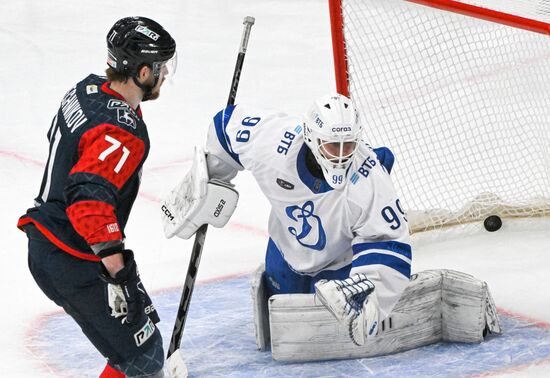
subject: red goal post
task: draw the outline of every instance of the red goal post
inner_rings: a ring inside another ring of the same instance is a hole
[[[550,13],[542,0],[507,1],[497,0],[329,0],[337,92],[350,96],[356,105],[365,128],[365,138],[372,145],[387,145],[396,153],[396,166],[392,175],[407,208],[413,232],[482,220],[491,214],[506,217],[550,216]]]

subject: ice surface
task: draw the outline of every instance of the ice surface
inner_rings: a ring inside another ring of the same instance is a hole
[[[521,317],[502,312],[500,316],[504,334],[500,336],[489,336],[486,342],[479,344],[441,343],[393,355],[363,359],[302,363],[285,363],[272,361],[270,351],[262,352],[256,351],[252,318],[252,306],[250,294],[250,276],[246,276],[221,280],[198,286],[195,292],[182,344],[182,353],[188,365],[191,377],[207,376],[212,377],[347,377],[367,376],[386,377],[402,376],[413,377],[441,377],[443,372],[446,377],[468,377],[497,370],[514,368],[550,359],[550,324],[534,324]],[[65,366],[65,371],[81,377],[94,377],[103,361],[90,344],[80,342],[82,337],[78,328],[66,314],[50,315],[27,344],[35,348],[41,359],[53,365]],[[181,289],[169,289],[156,294],[152,297],[163,320],[158,324],[162,334],[167,335],[171,333],[181,293]],[[166,336],[165,347],[170,342]],[[66,350],[65,345],[74,345]]]
[[[189,166],[194,144],[203,143],[210,118],[226,103],[244,16],[256,16],[236,101],[282,109],[290,113],[305,111],[313,98],[334,88],[327,4],[325,0],[210,0],[58,1],[0,1],[0,44],[3,59],[0,68],[0,172],[1,224],[0,283],[3,307],[0,337],[0,377],[65,377],[98,376],[103,363],[99,354],[90,349],[87,342],[35,285],[26,265],[26,239],[15,227],[16,221],[37,195],[48,148],[45,133],[65,91],[91,72],[101,73],[105,66],[105,33],[118,18],[130,15],[144,15],[158,20],[172,33],[178,42],[179,62],[174,84],[164,86],[160,100],[142,105],[153,147],[144,170],[142,188],[127,229],[127,245],[134,249],[144,283],[162,308],[164,339],[169,339],[173,309],[179,301],[179,287],[184,279],[192,243],[184,240],[164,240],[158,214],[158,199],[174,185]],[[490,348],[497,339],[477,347],[435,346],[382,359],[285,366],[272,363],[268,354],[255,351],[245,278],[198,286],[185,333],[184,346],[194,376],[270,374],[275,377],[315,374],[321,369],[331,376],[366,375],[384,370],[404,360],[413,362],[418,355],[442,377],[452,373],[478,376],[486,374],[475,351],[491,354],[487,374],[518,377],[527,376],[550,376],[550,361],[544,343],[550,317],[550,225],[544,224],[534,231],[530,225],[518,231],[507,221],[494,235],[474,230],[466,236],[443,233],[443,237],[418,241],[412,270],[447,268],[461,270],[487,281],[501,311],[522,316],[505,318],[509,332],[503,340],[522,327],[524,355]],[[226,229],[209,229],[199,273],[199,281],[251,271],[261,262],[265,247],[268,204],[249,174],[243,173],[235,181],[241,194],[240,205]],[[205,341],[196,336],[207,331],[207,320],[219,319],[220,311],[234,325],[229,332],[218,328]],[[225,304],[231,297],[242,298],[239,309]],[[234,340],[241,352],[234,354],[223,347]],[[207,302],[211,290],[219,294],[219,304]],[[414,363],[407,372],[423,372],[424,367]],[[452,372],[437,361],[452,363]],[[480,368],[461,371],[460,366]],[[201,355],[208,357],[201,366]]]

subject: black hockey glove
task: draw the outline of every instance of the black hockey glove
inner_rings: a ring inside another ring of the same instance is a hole
[[[106,298],[107,304],[110,309],[110,315],[116,318],[121,318],[122,323],[132,324],[139,321],[143,315],[148,315],[155,324],[159,321],[158,315],[152,304],[151,300],[142,284],[134,258],[134,253],[130,250],[122,250],[125,267],[117,272],[114,279],[101,263],[100,277],[106,284]]]

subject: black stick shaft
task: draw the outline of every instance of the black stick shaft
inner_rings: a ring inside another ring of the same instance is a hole
[[[180,347],[181,341],[191,299],[199,266],[208,226],[206,223],[198,229],[195,236],[192,252],[183,291],[178,310],[167,355],[167,359]],[[227,105],[233,105],[235,101],[236,95],[250,34],[251,28],[254,23],[254,18],[249,16],[244,19],[244,28],[239,51],[231,85],[229,97]]]
[[[169,348],[167,354],[167,358],[171,356],[173,352],[177,350],[180,346],[182,336],[188,312],[189,305],[194,287],[204,243],[207,230],[207,225],[205,224],[198,229],[195,236],[191,258],[189,264],[186,278],[173,330]]]
[[[244,27],[237,59],[232,80],[232,82],[227,105],[234,105],[235,100],[238,86],[246,52],[249,38],[252,26],[256,20],[252,17],[248,16],[243,20]]]

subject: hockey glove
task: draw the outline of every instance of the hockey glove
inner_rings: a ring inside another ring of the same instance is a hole
[[[139,321],[142,317],[142,314],[149,316],[155,324],[160,320],[153,306],[150,298],[144,288],[141,281],[134,258],[134,253],[130,250],[122,250],[125,267],[117,272],[113,279],[102,263],[100,270],[100,277],[106,284],[106,297],[108,306],[110,309],[110,315],[116,318],[121,318],[122,323],[132,324]]]
[[[231,184],[215,179],[209,179],[204,149],[197,147],[195,151],[193,165],[182,181],[178,184],[162,202],[161,207],[163,228],[167,239],[175,235],[184,239],[188,239],[195,234],[199,227],[205,224],[209,224],[215,227],[220,228],[224,226],[232,215],[237,205],[239,195],[237,191]]]
[[[345,324],[348,327],[350,339],[357,345],[364,345],[367,337],[376,335],[378,327],[378,304],[376,296],[373,292],[375,288],[374,284],[369,280],[365,274],[356,274],[345,280],[320,280],[315,285],[316,292],[315,296],[333,315],[338,321]]]

